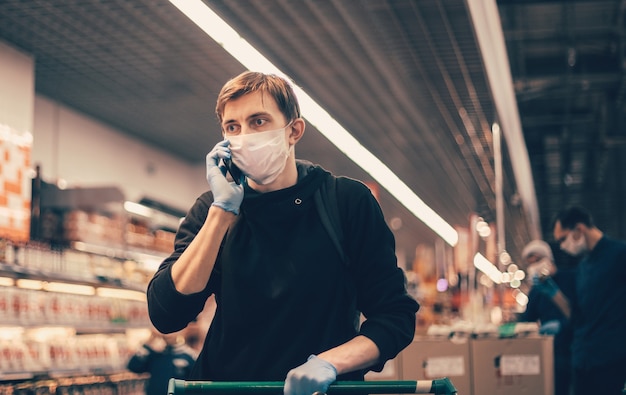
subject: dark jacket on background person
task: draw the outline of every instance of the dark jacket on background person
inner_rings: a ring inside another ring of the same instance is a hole
[[[529,294],[529,300],[525,312],[521,314],[520,321],[532,322],[537,321],[544,323],[555,320],[559,321],[560,325],[560,331],[555,335],[554,344],[555,357],[556,355],[570,359],[571,355],[571,345],[573,334],[572,326],[569,321],[553,301],[551,297],[540,291],[532,288]],[[570,268],[561,268],[551,277],[566,297],[570,301],[575,297],[576,277],[576,269]]]
[[[381,369],[385,361],[394,357],[413,339],[418,303],[406,292],[404,272],[397,267],[394,236],[386,224],[380,207],[368,188],[363,183],[347,178],[338,178],[337,189],[345,246],[349,261],[348,265],[342,260],[321,220],[313,199],[314,193],[330,174],[320,167],[298,160],[299,181],[293,187],[266,193],[258,193],[246,186],[244,198],[237,221],[226,234],[212,274],[205,290],[197,294],[185,295],[176,292],[171,275],[171,267],[202,227],[213,198],[210,191],[200,196],[182,223],[176,238],[174,253],[163,262],[148,287],[149,316],[159,330],[167,332],[181,329],[201,311],[207,298],[214,292],[217,304],[215,316],[192,374],[192,379],[233,381],[283,380],[288,371],[306,361],[307,357],[339,345],[360,334],[372,340],[380,350],[380,362],[376,369]],[[364,371],[339,376],[337,380],[363,380]],[[359,328],[360,311],[366,319]]]
[[[626,372],[626,243],[618,240],[603,236],[589,254],[582,259],[578,266],[578,274],[576,284],[576,296],[573,300],[572,323],[574,330],[574,336],[572,350],[572,359],[574,367],[578,369],[592,369],[617,363],[621,364]]]
[[[144,345],[132,356],[127,365],[128,370],[137,373],[149,373],[150,375],[146,385],[146,395],[166,395],[170,378],[185,379],[189,377],[197,355],[196,352],[185,344],[179,344],[177,345],[168,345],[161,351],[155,351],[149,345]]]
[[[532,287],[529,296],[529,300],[525,312],[521,314],[519,321],[533,322],[539,321],[543,324],[552,321],[558,321],[560,325],[560,329],[554,336],[553,352],[554,354],[554,367],[555,395],[562,395],[569,394],[571,383],[572,358],[571,351],[573,336],[573,329],[570,321],[557,306],[554,302],[552,298],[545,293]],[[566,298],[571,301],[575,298],[576,278],[576,269],[571,267],[569,268],[559,268],[552,278]]]

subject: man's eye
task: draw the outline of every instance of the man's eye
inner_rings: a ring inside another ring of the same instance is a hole
[[[266,120],[264,119],[258,118],[254,120],[253,119],[253,124],[255,127],[259,127],[264,125],[266,122]]]
[[[224,128],[224,132],[228,134],[234,134],[238,133],[239,129],[240,128],[236,125],[230,124],[231,125],[226,125]]]

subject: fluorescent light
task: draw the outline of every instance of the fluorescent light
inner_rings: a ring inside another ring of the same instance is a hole
[[[146,271],[156,272],[157,270],[160,266],[163,261],[164,258],[145,254],[138,254],[138,257],[143,269],[148,270]]]
[[[148,206],[130,201],[125,201],[123,206],[126,211],[143,217],[150,218],[152,223],[157,224],[171,228],[176,229],[184,218],[177,217],[154,209]]]
[[[115,248],[82,242],[77,241],[72,243],[72,246],[75,250],[88,253],[120,258],[125,257],[125,258],[134,260],[148,268],[150,270],[156,270],[162,261],[168,254],[155,255],[159,253],[150,254],[142,252],[119,250]]]
[[[526,144],[524,138],[516,100],[504,36],[496,0],[469,0],[466,1],[483,61],[487,73],[487,77],[501,126],[509,147],[516,147],[508,151],[516,181],[517,189],[530,220],[529,229],[532,238],[541,239],[541,229],[535,188]]]
[[[17,279],[15,285],[19,288],[25,289],[40,290],[43,288],[43,282],[39,280],[25,279]]]
[[[363,146],[304,91],[295,85],[294,90],[299,99],[302,111],[306,119],[352,160],[367,172],[382,186],[387,190],[413,214],[436,233],[451,246],[455,246],[458,241],[458,232],[427,205],[401,180],[383,163]],[[174,5],[244,66],[249,69],[279,75],[291,80],[288,76],[276,67],[244,39],[230,26],[200,0],[169,0]]]
[[[104,246],[77,241],[72,244],[72,247],[76,250],[88,253],[104,255],[109,256],[114,255],[114,249]]]
[[[15,282],[13,278],[5,277],[0,277],[0,286],[14,286]]]
[[[44,283],[43,288],[44,290],[52,292],[66,293],[84,295],[95,295],[95,290],[93,286],[84,285],[67,283],[50,282],[48,283]]]
[[[143,292],[131,290],[124,289],[110,288],[104,287],[100,287],[96,289],[96,294],[102,297],[122,299],[141,301],[146,301],[146,294]]]
[[[25,330],[25,328],[21,326],[3,326],[1,331],[0,332],[0,340],[5,340],[12,341],[17,339],[21,339]]]
[[[62,339],[66,339],[72,337],[76,335],[76,329],[72,327],[37,327],[35,328],[29,328],[28,333],[28,338],[38,342],[43,342],[53,340]]]
[[[480,270],[488,276],[494,283],[501,284],[502,274],[487,258],[485,258],[482,254],[478,253],[474,256],[474,266]]]
[[[150,208],[141,204],[130,201],[125,201],[123,206],[126,211],[132,213],[149,218],[153,216],[153,210]]]

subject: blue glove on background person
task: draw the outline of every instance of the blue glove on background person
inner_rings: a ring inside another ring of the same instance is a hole
[[[532,279],[533,287],[540,291],[544,293],[551,298],[554,297],[559,290],[558,285],[553,281],[551,277],[547,277],[542,278],[538,275],[534,275]]]
[[[551,321],[547,321],[540,326],[539,330],[539,334],[550,335],[555,335],[559,333],[561,328],[561,324],[559,320],[549,320]]]
[[[315,392],[319,391],[326,393],[331,383],[335,382],[337,375],[336,368],[330,363],[314,355],[310,355],[305,363],[289,371],[285,380],[284,395],[311,395]]]
[[[206,175],[207,181],[213,194],[214,202],[211,204],[238,215],[240,206],[244,196],[244,187],[226,179],[226,168],[223,166],[219,166],[220,161],[231,157],[228,140],[223,140],[215,145],[213,149],[206,155]]]

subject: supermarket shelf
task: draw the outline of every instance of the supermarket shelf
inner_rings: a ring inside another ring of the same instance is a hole
[[[29,380],[33,379],[38,375],[34,372],[18,372],[14,373],[0,373],[0,381],[18,381]]]
[[[0,382],[22,382],[26,381],[31,382],[42,380],[52,380],[71,379],[78,380],[81,384],[100,383],[104,380],[113,382],[117,381],[140,380],[147,380],[150,374],[140,374],[129,372],[124,369],[107,368],[69,369],[58,369],[46,371],[16,372],[4,373],[0,372]]]
[[[65,273],[60,273],[23,267],[18,265],[4,263],[0,263],[0,277],[6,277],[16,279],[27,279],[54,282],[68,283],[80,285],[87,285],[97,287],[106,287],[144,292],[146,286],[128,282],[122,279],[110,278],[103,276],[94,276],[91,278],[86,278],[82,276],[76,276]]]
[[[74,241],[70,243],[71,249],[121,260],[133,260],[140,264],[146,263],[147,261],[154,262],[159,262],[166,258],[169,254],[144,248],[129,246],[120,246],[106,245],[80,241]]]

